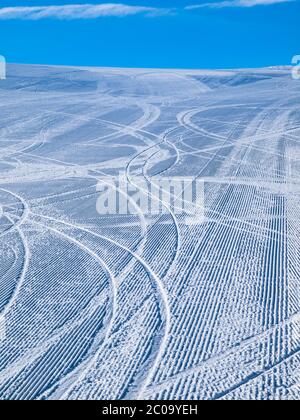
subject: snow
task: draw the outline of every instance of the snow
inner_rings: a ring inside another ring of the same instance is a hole
[[[0,83],[0,399],[216,399],[291,400],[300,398],[300,266],[299,189],[300,84],[291,77],[290,69],[283,67],[241,70],[180,70],[85,68],[43,66],[7,65],[7,79]],[[165,200],[165,195],[154,197],[158,176],[165,180],[185,178],[204,182],[204,218],[195,216],[192,224]],[[116,189],[138,209],[132,214],[99,214],[96,209],[102,184],[112,188],[112,182],[121,172],[132,188],[140,189],[138,179],[151,188],[139,192],[162,209],[162,214],[146,214],[135,203],[134,196]]]

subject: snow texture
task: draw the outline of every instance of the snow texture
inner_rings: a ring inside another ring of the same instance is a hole
[[[222,71],[134,70],[8,65],[7,78],[0,83],[0,399],[215,399],[291,400],[300,398],[300,206],[300,107],[300,83],[292,79],[289,69],[280,68]],[[129,182],[139,175],[151,184],[151,177],[192,177],[205,180],[205,221],[187,225],[182,217],[167,211],[162,215],[101,215],[96,212],[97,184],[107,176],[116,175],[124,170]]]

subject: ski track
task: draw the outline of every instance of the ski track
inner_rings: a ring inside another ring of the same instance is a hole
[[[0,399],[149,399],[153,400],[192,399],[214,400],[223,399],[299,399],[300,339],[300,255],[300,184],[300,122],[300,86],[287,72],[268,69],[264,80],[256,81],[256,70],[231,71],[227,82],[216,71],[207,73],[146,70],[77,69],[75,80],[70,79],[66,70],[49,68],[11,65],[8,70],[16,75],[0,84],[1,110],[0,127],[0,261],[1,317],[7,325],[6,337],[0,341]],[[166,178],[187,176],[190,181],[202,179],[205,184],[205,220],[189,225],[156,191],[155,177]],[[100,215],[95,211],[99,184],[103,184],[131,204],[136,211],[135,215]],[[145,215],[132,195],[113,183],[120,172],[124,175],[132,191],[137,190],[164,210],[161,215]],[[150,188],[146,189],[136,183],[137,178]],[[27,75],[20,77],[20,69]]]

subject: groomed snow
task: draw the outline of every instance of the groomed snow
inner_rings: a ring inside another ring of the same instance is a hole
[[[7,78],[0,83],[0,399],[245,399],[266,400],[300,399],[300,190],[299,186],[300,166],[300,83],[292,79],[289,68],[218,71],[101,69],[40,66],[8,65]],[[139,177],[151,186],[154,177],[189,177],[205,181],[205,221],[188,224],[162,201],[164,215],[100,215],[96,210],[98,182],[125,172],[129,184]]]

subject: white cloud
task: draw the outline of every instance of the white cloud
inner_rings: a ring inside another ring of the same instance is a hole
[[[226,0],[228,1],[223,1],[206,3],[197,5],[193,5],[186,7],[186,10],[191,10],[203,8],[222,8],[233,7],[248,8],[258,6],[264,6],[278,4],[294,2],[296,0]]]
[[[140,14],[150,16],[160,15],[170,13],[169,9],[139,6],[132,6],[124,4],[114,4],[108,3],[99,5],[91,4],[69,5],[54,6],[10,7],[0,8],[0,19],[3,20],[15,19],[32,20],[38,20],[48,18],[54,18],[63,20],[82,19],[90,19],[102,17],[108,17],[113,16],[120,17]]]
[[[181,10],[178,8],[161,8],[141,6],[135,6],[123,4],[109,3],[103,4],[81,4],[73,5],[69,4],[57,6],[46,6],[4,7],[0,8],[0,20],[20,19],[27,20],[38,20],[48,18],[52,18],[64,20],[85,19],[91,19],[103,17],[123,17],[133,15],[156,16],[175,13]],[[238,7],[248,8],[261,5],[270,5],[282,3],[292,2],[297,0],[227,0],[223,1],[217,1],[201,4],[197,4],[185,7],[184,10],[193,10],[203,8],[215,8]]]

